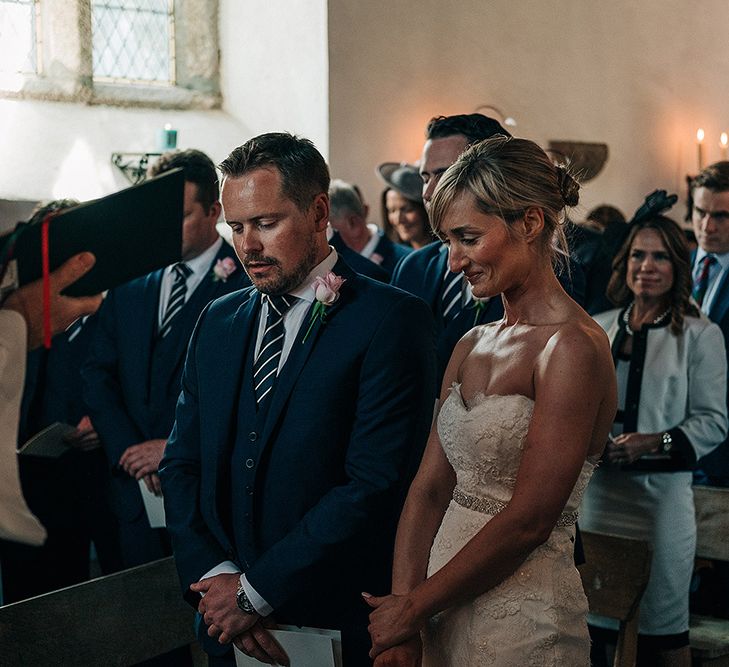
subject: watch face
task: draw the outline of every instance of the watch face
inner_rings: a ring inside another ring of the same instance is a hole
[[[256,612],[255,611],[252,604],[245,593],[244,589],[241,587],[238,591],[236,596],[237,600],[237,605],[241,611],[248,614],[252,614]]]

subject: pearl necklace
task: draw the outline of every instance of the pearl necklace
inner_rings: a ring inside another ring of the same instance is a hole
[[[635,302],[633,300],[624,313],[623,316],[624,327],[627,335],[631,336],[635,333],[629,324],[630,316],[632,312]],[[651,321],[651,325],[657,325],[669,315],[671,311],[671,307],[670,307],[657,317]]]

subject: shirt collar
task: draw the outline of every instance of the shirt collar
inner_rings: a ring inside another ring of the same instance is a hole
[[[315,300],[315,293],[312,284],[317,277],[323,277],[333,269],[338,260],[338,254],[336,250],[330,246],[330,253],[324,260],[314,267],[308,275],[296,289],[289,292],[291,295],[311,303]]]
[[[370,234],[370,239],[367,243],[362,249],[359,254],[365,257],[369,257],[373,253],[379,242],[379,228],[375,225],[371,223],[367,223],[367,227]]]

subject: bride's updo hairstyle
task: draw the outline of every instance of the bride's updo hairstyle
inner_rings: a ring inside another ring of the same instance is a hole
[[[442,238],[440,230],[448,211],[455,200],[464,193],[472,194],[478,210],[487,215],[495,215],[503,219],[509,231],[513,233],[512,224],[523,216],[529,207],[539,207],[544,213],[544,229],[541,236],[543,247],[552,260],[569,255],[564,229],[565,207],[577,205],[579,198],[579,185],[563,166],[555,166],[543,149],[530,140],[497,135],[469,146],[444,174],[437,185],[430,207],[431,223],[436,234]]]

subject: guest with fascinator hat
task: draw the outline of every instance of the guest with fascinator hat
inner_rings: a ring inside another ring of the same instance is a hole
[[[423,202],[422,193],[423,183],[417,167],[406,163],[385,162],[377,167],[376,171],[387,187],[382,194],[382,226],[387,236],[397,243],[401,243],[416,249],[421,248],[435,240]]]

